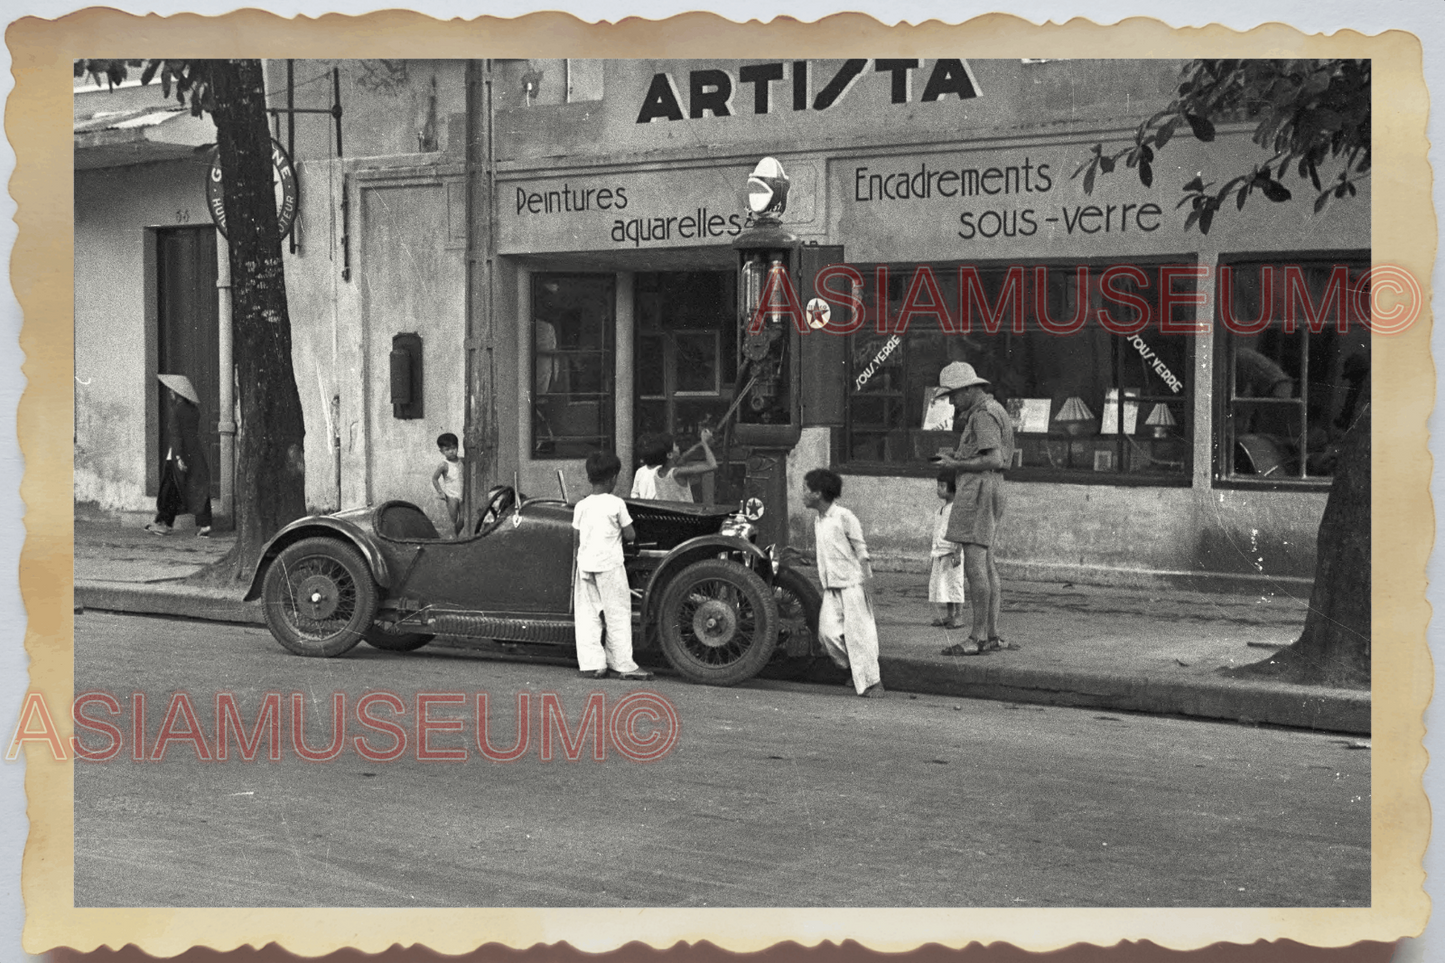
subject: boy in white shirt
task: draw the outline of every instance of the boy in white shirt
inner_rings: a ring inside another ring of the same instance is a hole
[[[610,677],[640,681],[653,678],[651,673],[640,669],[632,657],[631,624],[631,595],[624,566],[623,539],[634,542],[636,537],[625,502],[612,493],[622,464],[612,452],[593,452],[586,460],[586,472],[593,491],[575,505],[573,523],[577,574],[574,593],[574,612],[578,666],[583,676],[600,679]],[[602,640],[604,621],[608,631],[605,648]]]
[[[803,481],[803,503],[816,512],[814,557],[823,591],[818,621],[818,636],[829,656],[841,667],[850,669],[853,685],[858,695],[870,698],[881,698],[886,694],[880,678],[878,639],[869,590],[873,576],[867,548],[858,519],[850,510],[836,503],[842,488],[841,477],[828,469],[813,469],[805,474]]]

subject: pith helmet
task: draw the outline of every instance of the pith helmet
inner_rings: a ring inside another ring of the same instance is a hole
[[[953,362],[946,366],[939,375],[939,386],[935,392],[935,397],[943,396],[953,391],[978,385],[985,385],[990,384],[989,380],[978,376],[972,365],[964,362]]]

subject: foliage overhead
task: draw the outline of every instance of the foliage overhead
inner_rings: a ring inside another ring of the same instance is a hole
[[[141,69],[140,83],[145,86],[159,75],[163,96],[169,98],[174,87],[176,100],[183,105],[189,100],[191,113],[198,117],[204,112],[214,112],[216,106],[208,61],[152,59],[146,60],[82,59],[73,61],[74,77],[89,76],[98,87],[105,82],[111,89],[126,80],[132,68]]]
[[[1291,200],[1292,193],[1282,182],[1292,174],[1309,182],[1316,193],[1314,209],[1317,214],[1330,199],[1356,195],[1356,184],[1368,177],[1371,169],[1371,60],[1193,60],[1183,68],[1176,99],[1137,127],[1132,145],[1111,154],[1095,143],[1091,156],[1072,175],[1082,177],[1085,193],[1092,193],[1096,175],[1112,173],[1120,159],[1136,170],[1143,186],[1152,187],[1155,155],[1180,131],[1186,129],[1200,142],[1214,141],[1216,123],[1237,121],[1254,122],[1253,142],[1274,156],[1218,186],[1198,175],[1183,186],[1184,195],[1177,207],[1192,206],[1184,227],[1196,225],[1207,235],[1216,211],[1233,195],[1238,210],[1255,191],[1275,203]],[[1318,169],[1329,160],[1341,164],[1337,178],[1322,184]]]

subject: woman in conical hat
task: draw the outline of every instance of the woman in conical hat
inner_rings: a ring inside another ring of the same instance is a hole
[[[209,537],[211,531],[210,472],[200,432],[199,396],[187,376],[174,374],[159,374],[158,379],[168,389],[165,418],[167,455],[157,500],[157,518],[145,528],[158,536],[169,534],[177,514],[194,514],[199,537]]]

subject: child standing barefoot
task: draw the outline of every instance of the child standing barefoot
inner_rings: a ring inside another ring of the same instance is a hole
[[[937,627],[964,628],[963,606],[966,601],[965,581],[960,546],[946,539],[956,489],[955,472],[945,469],[937,475],[937,495],[944,503],[936,514],[931,551],[931,570],[929,584],[929,601],[943,606],[943,610],[930,624]]]
[[[807,472],[803,480],[803,503],[818,514],[814,523],[816,564],[823,594],[818,620],[818,637],[835,664],[850,670],[854,687],[858,695],[877,699],[886,695],[879,673],[879,647],[869,588],[873,577],[867,548],[858,519],[850,510],[836,503],[842,488],[841,478],[835,472],[819,468]]]
[[[440,434],[436,442],[444,460],[433,473],[432,484],[437,494],[446,504],[453,537],[460,535],[463,527],[462,506],[463,490],[463,463],[458,453],[459,444],[456,436],[451,432]]]

